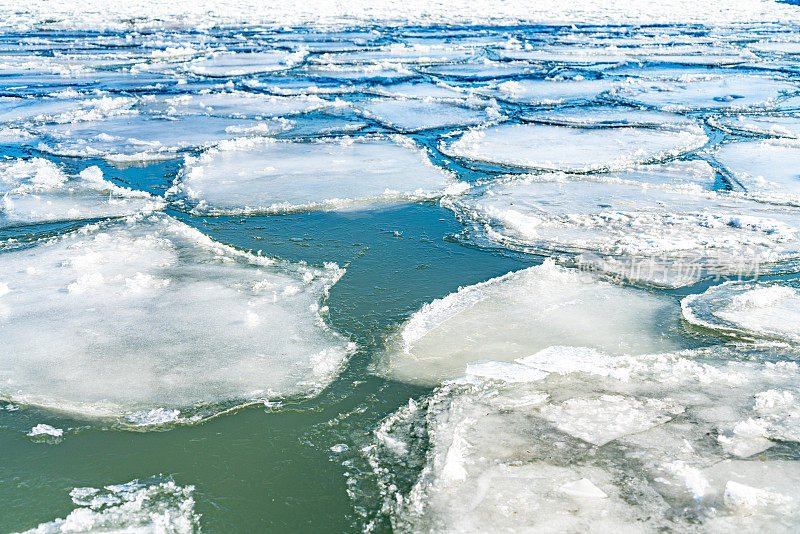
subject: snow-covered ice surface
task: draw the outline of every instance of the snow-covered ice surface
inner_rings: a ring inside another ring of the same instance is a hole
[[[705,327],[746,336],[752,338],[763,338],[794,343],[800,342],[800,292],[797,287],[797,280],[778,282],[727,282],[710,288],[704,293],[687,296],[682,302],[683,314],[687,321]]]
[[[752,361],[746,350],[719,347],[643,356],[612,356],[587,347],[553,346],[503,365],[487,360],[468,365],[464,377],[439,387],[429,399],[412,403],[382,422],[366,452],[382,477],[394,529],[404,532],[561,531],[607,532],[704,531],[792,531],[798,522],[798,498],[795,489],[800,470],[795,462],[772,449],[800,439],[795,427],[798,414],[798,368],[794,352],[758,353],[769,361]],[[417,482],[403,493],[390,477],[394,467],[417,457],[423,466]],[[494,353],[488,345],[485,354],[490,359]]]
[[[458,193],[469,187],[466,183],[457,182],[451,174],[431,164],[426,151],[404,137],[388,137],[338,138],[322,141],[276,141],[268,138],[242,139],[221,144],[195,158],[190,158],[168,195],[184,200],[198,213],[281,213],[319,209],[328,209],[382,202],[435,198],[446,193]]]
[[[543,124],[514,124],[469,130],[456,140],[444,143],[441,149],[445,154],[467,160],[473,160],[515,167],[550,170],[575,171],[615,170],[636,164],[667,159],[701,147],[706,144],[707,138],[701,130],[694,128],[679,130],[631,127],[602,129],[592,128],[581,129]]]
[[[614,285],[592,274],[566,269],[550,262],[467,287],[426,305],[407,320],[389,344],[380,364],[382,371],[391,377],[418,383],[436,384],[439,380],[460,376],[468,363],[488,358],[495,360],[492,371],[503,374],[513,360],[557,343],[584,345],[616,353],[647,353],[673,349],[681,345],[679,336],[671,331],[678,330],[679,312],[677,302],[667,297]]]
[[[187,1],[0,1],[0,531],[244,532],[254,530],[359,532],[580,531],[665,532],[796,531],[799,527],[798,276],[800,261],[800,13],[795,0],[638,0],[634,2],[527,0]],[[103,485],[161,471],[175,476],[112,486]]]
[[[153,215],[91,225],[69,234],[44,240],[34,246],[0,254],[3,294],[0,298],[0,331],[5,344],[0,358],[1,396],[14,402],[39,405],[89,416],[120,417],[133,416],[132,422],[140,423],[140,412],[160,408],[187,409],[187,417],[210,415],[233,405],[279,396],[313,394],[330,381],[351,349],[347,341],[328,330],[322,319],[325,309],[320,301],[343,271],[332,265],[323,269],[287,264],[241,252],[215,242],[194,229],[165,215]]]
[[[75,507],[66,517],[47,522],[27,531],[23,534],[48,534],[106,532],[146,533],[165,532],[177,534],[190,534],[198,530],[200,516],[195,511],[194,486],[178,486],[171,480],[159,476],[146,479],[135,480],[122,484],[109,485],[102,488],[77,487],[68,493]]]

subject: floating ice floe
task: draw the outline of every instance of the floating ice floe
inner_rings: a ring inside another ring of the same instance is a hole
[[[436,128],[459,126],[470,126],[499,120],[502,116],[495,108],[478,109],[441,102],[432,99],[410,100],[382,99],[368,102],[357,106],[366,117],[374,119],[389,127],[402,132],[413,132]]]
[[[629,58],[622,49],[596,48],[585,45],[581,47],[555,46],[530,50],[497,50],[492,52],[500,58],[506,60],[518,60],[534,62],[559,63],[563,64],[584,66],[589,65],[625,63]]]
[[[53,163],[39,157],[28,160],[11,160],[0,163],[0,227],[11,225],[55,221],[87,219],[103,217],[116,217],[140,213],[147,213],[161,209],[166,205],[162,200],[144,192],[118,186],[104,179],[102,171],[96,167],[86,168],[76,176],[68,176]]]
[[[457,61],[462,61],[477,57],[481,54],[480,50],[469,48],[456,48],[448,46],[426,45],[408,45],[401,43],[395,43],[380,49],[371,51],[338,53],[334,54],[323,54],[312,57],[310,62],[325,64],[358,64],[381,63],[427,64],[446,63]]]
[[[638,164],[670,158],[702,147],[707,141],[706,135],[698,128],[660,129],[631,127],[619,128],[575,128],[542,124],[519,124],[515,125],[502,125],[468,131],[455,140],[441,143],[441,151],[448,155],[468,160],[525,168],[570,171],[616,170]]]
[[[800,342],[800,293],[795,284],[784,282],[728,282],[709,288],[705,293],[687,296],[682,302],[683,312],[685,319],[694,324],[717,330],[796,343]]]
[[[709,122],[713,125],[721,129],[731,131],[738,133],[748,133],[796,139],[800,137],[800,117],[796,116],[747,115],[737,115],[733,116],[710,117]]]
[[[187,94],[171,96],[160,96],[150,95],[143,97],[138,107],[150,114],[162,114],[170,116],[201,115],[220,117],[249,118],[263,119],[295,115],[343,104],[324,100],[315,95],[291,97],[257,94],[240,91],[231,91],[200,94]]]
[[[267,138],[240,139],[223,143],[194,158],[188,158],[185,166],[168,195],[195,205],[193,210],[204,213],[279,213],[320,209],[330,209],[372,203],[428,199],[463,192],[469,186],[455,179],[450,173],[435,166],[430,162],[427,152],[412,141],[398,136],[385,137],[350,137],[310,141],[278,141]]]
[[[781,203],[800,204],[800,142],[786,140],[774,140],[770,141],[750,141],[724,144],[713,155],[731,174],[736,181],[746,190],[748,195],[760,199]]]
[[[683,81],[665,82],[644,81],[618,88],[610,93],[612,97],[626,102],[660,108],[666,110],[717,109],[730,109],[769,108],[774,106],[781,96],[799,91],[800,86],[766,77],[739,75],[733,75],[714,79],[703,79]]]
[[[388,85],[377,85],[367,88],[367,92],[375,93],[379,95],[400,98],[429,99],[433,99],[437,101],[460,102],[464,101],[468,95],[466,91],[440,83],[439,84],[422,82],[405,82]]]
[[[526,76],[538,72],[538,67],[529,63],[519,62],[494,62],[486,60],[478,63],[459,63],[448,65],[439,65],[421,68],[420,70],[431,75],[446,78],[453,78],[461,80],[486,80]]]
[[[330,381],[353,346],[324,326],[320,301],[343,271],[332,265],[322,268],[285,264],[220,245],[194,229],[163,214],[94,224],[25,249],[0,253],[0,281],[4,290],[0,300],[0,332],[4,348],[0,357],[0,398],[92,416],[124,418],[120,424],[151,424],[178,409],[187,409],[185,420],[190,421],[192,413],[210,415],[232,406],[281,396],[312,394]]]
[[[574,260],[634,280],[666,286],[682,286],[713,275],[752,274],[780,270],[785,263],[800,259],[800,211],[753,201],[741,196],[708,191],[708,181],[700,173],[698,183],[655,185],[641,178],[647,174],[644,166],[628,177],[572,177],[564,175],[547,175],[513,178],[455,199],[446,199],[445,203],[466,220],[473,221],[475,230],[495,244],[523,251],[549,254],[556,252],[578,255]]]
[[[196,115],[169,117],[152,117],[144,115],[137,115],[132,117],[121,117],[98,121],[89,121],[71,124],[44,125],[36,129],[36,133],[43,136],[44,140],[39,146],[40,150],[54,154],[75,157],[101,157],[111,161],[143,161],[173,158],[181,150],[211,145],[222,140],[249,135],[265,135],[278,133],[291,128],[291,121],[282,118],[271,120],[241,119]]]
[[[503,373],[494,372],[498,364],[487,360],[469,365],[463,378],[439,387],[430,399],[415,402],[385,420],[376,432],[375,445],[364,449],[381,473],[391,473],[411,458],[422,458],[424,467],[414,487],[402,494],[387,478],[387,504],[395,530],[402,532],[480,532],[493,531],[584,532],[731,531],[793,531],[800,522],[799,501],[795,488],[800,481],[800,466],[781,455],[753,457],[779,443],[800,441],[796,426],[800,413],[797,354],[771,354],[772,362],[752,361],[744,351],[716,347],[658,355],[612,356],[584,347],[554,346],[503,365]],[[488,343],[482,355],[493,359],[495,349]]]
[[[75,94],[70,96],[62,97],[38,98],[0,97],[0,122],[18,124],[52,122],[61,123],[103,119],[115,116],[137,114],[132,108],[136,101],[133,97],[113,97],[105,96],[92,98]]]
[[[576,80],[570,79],[568,80],[517,80],[505,81],[486,88],[474,89],[477,93],[515,103],[542,105],[555,105],[570,102],[589,102],[594,100],[602,94],[612,90],[620,83],[602,79],[594,80],[580,79]]]
[[[271,52],[229,53],[224,53],[211,58],[192,61],[185,66],[189,72],[208,77],[222,77],[243,76],[285,70],[290,68],[302,61],[306,54],[302,52],[289,53],[281,51]]]
[[[748,49],[761,53],[795,55],[800,55],[800,41],[786,41],[782,42],[778,41],[768,41],[760,40],[748,45]]]
[[[140,481],[136,480],[123,484],[111,485],[100,488],[83,487],[75,488],[69,494],[76,507],[65,517],[41,524],[23,534],[52,534],[97,532],[142,533],[159,532],[179,534],[191,534],[198,531],[200,516],[194,510],[193,486],[178,486],[173,481],[160,478],[155,478]]]
[[[30,437],[42,436],[42,435],[55,437],[59,437],[63,436],[63,429],[58,428],[45,424],[38,424],[32,428],[27,434]]]
[[[495,361],[494,370],[500,374],[508,367],[506,363],[556,343],[570,343],[595,347],[617,354],[628,353],[637,354],[674,349],[680,346],[679,306],[673,299],[648,292],[614,285],[592,274],[563,268],[548,260],[542,265],[515,272],[468,287],[425,305],[405,322],[389,344],[380,364],[381,370],[391,377],[412,382],[429,384],[461,375],[469,362],[488,358]]]
[[[645,110],[623,106],[579,106],[537,111],[522,114],[521,118],[526,121],[555,125],[578,127],[619,127],[630,126],[656,128],[697,126],[697,122],[692,118],[673,113]]]

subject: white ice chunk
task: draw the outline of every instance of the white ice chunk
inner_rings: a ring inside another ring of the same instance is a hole
[[[676,303],[665,297],[610,284],[593,275],[557,267],[551,260],[542,265],[515,272],[468,287],[425,305],[405,322],[383,356],[381,366],[389,376],[414,382],[433,383],[441,379],[459,376],[470,362],[488,358],[497,362],[512,362],[552,345],[570,344],[593,347],[614,353],[645,353],[679,347],[679,341],[667,335],[670,324],[675,325],[679,315]],[[490,367],[472,363],[467,372],[476,376],[542,376],[541,371],[550,371],[551,367],[523,366],[494,364]]]
[[[221,213],[284,212],[334,208],[367,203],[434,198],[448,192],[457,192],[466,188],[466,184],[459,183],[447,172],[432,165],[425,151],[409,140],[395,136],[391,137],[338,138],[318,141],[277,141],[270,139],[242,139],[221,144],[196,158],[189,158],[185,167],[168,194],[197,204],[196,211]]]
[[[491,109],[487,110],[475,109],[436,101],[432,99],[414,100],[400,100],[387,99],[373,101],[357,106],[366,117],[372,118],[385,125],[402,132],[414,132],[427,129],[460,126],[471,126],[499,119],[500,114]]]
[[[241,91],[221,92],[164,96],[142,100],[137,107],[151,114],[162,114],[170,116],[197,115],[206,115],[218,117],[225,117],[265,119],[299,114],[331,107],[338,104],[312,95],[288,97],[252,93]]]
[[[688,321],[705,327],[756,336],[779,339],[796,343],[800,342],[800,291],[795,287],[779,283],[727,282],[710,288],[701,294],[687,296],[682,302],[684,316]]]
[[[210,58],[193,61],[188,64],[188,71],[203,76],[216,77],[243,76],[289,69],[304,59],[305,52],[295,52],[291,53],[280,51],[271,52],[229,53],[221,54]]]
[[[465,159],[518,167],[569,171],[614,170],[638,164],[672,157],[703,146],[708,138],[698,129],[671,130],[640,128],[593,128],[583,129],[537,124],[495,126],[480,130],[470,130],[454,141],[443,143],[441,149],[448,155]]]
[[[307,395],[316,391],[331,379],[352,347],[324,326],[318,302],[342,272],[334,266],[323,269],[278,263],[215,243],[195,229],[161,214],[93,225],[25,249],[0,253],[0,273],[10,292],[3,296],[0,329],[4,349],[0,358],[0,397],[17,402],[40,405],[92,416],[122,417],[137,411],[185,408],[214,413],[215,406],[245,403],[285,395]],[[261,320],[255,323],[249,319],[255,313]]]
[[[584,102],[593,101],[602,94],[612,90],[620,83],[602,79],[598,80],[523,80],[504,81],[484,89],[475,89],[478,93],[488,96],[517,103],[532,104],[546,104],[553,105],[568,102]]]
[[[780,263],[797,258],[800,253],[800,215],[794,211],[752,201],[737,195],[714,193],[695,186],[656,186],[637,179],[635,174],[626,182],[598,177],[592,180],[559,175],[510,178],[505,182],[445,203],[466,218],[475,220],[475,228],[495,243],[522,251],[546,253],[556,251],[580,255],[579,261],[628,278],[667,286],[684,285],[714,274],[751,274],[780,268]]]
[[[45,424],[36,424],[27,434],[28,436],[33,437],[42,435],[46,435],[55,437],[59,437],[63,436],[63,429],[58,428]]]
[[[718,161],[732,174],[734,179],[745,189],[748,195],[758,199],[781,203],[800,204],[800,143],[793,141],[775,141],[747,141],[722,145],[714,154]]]
[[[0,226],[60,220],[71,220],[106,217],[116,217],[138,213],[147,213],[161,209],[166,205],[163,201],[147,193],[118,186],[104,179],[99,168],[91,166],[75,176],[68,176],[53,163],[39,157],[28,160],[12,160],[0,163]]]
[[[170,480],[162,481],[156,479],[147,481],[136,480],[123,484],[106,486],[102,489],[84,487],[72,489],[70,496],[77,507],[65,517],[41,524],[23,534],[54,534],[100,532],[136,533],[165,532],[180,534],[191,534],[199,529],[199,516],[194,510],[193,486],[179,486]]]
[[[784,116],[776,115],[736,115],[734,116],[728,116],[712,117],[709,122],[719,128],[735,132],[750,133],[796,139],[800,138],[800,117],[789,115]]]
[[[784,94],[796,92],[798,88],[792,84],[764,77],[737,75],[717,79],[668,82],[643,81],[633,85],[621,87],[611,93],[614,97],[627,102],[656,107],[666,110],[715,109],[742,109],[758,107],[772,107],[778,98]]]
[[[564,126],[583,127],[628,126],[648,127],[653,128],[698,126],[694,119],[679,114],[640,109],[622,106],[579,106],[525,113],[520,117],[526,121]]]

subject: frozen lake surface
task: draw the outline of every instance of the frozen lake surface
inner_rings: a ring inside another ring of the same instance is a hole
[[[14,3],[0,0],[0,504],[0,532],[610,532],[796,532],[800,527],[800,13],[795,3],[758,0],[636,2],[611,6],[597,0],[513,2],[290,2],[220,1]]]

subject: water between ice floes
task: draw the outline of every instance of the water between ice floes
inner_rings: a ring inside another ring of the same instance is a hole
[[[53,32],[22,9],[0,35],[0,459],[0,530],[41,532],[346,531],[469,532],[500,531],[793,531],[798,529],[800,284],[795,276],[800,249],[797,43],[786,39],[794,27],[566,26],[311,28],[252,27],[187,29],[131,18],[137,30]]]

